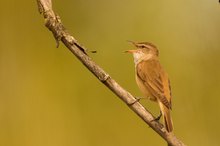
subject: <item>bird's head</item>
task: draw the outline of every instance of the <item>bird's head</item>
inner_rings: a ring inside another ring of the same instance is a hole
[[[124,52],[131,53],[132,53],[134,57],[134,61],[137,62],[139,62],[144,59],[146,60],[151,58],[152,57],[159,56],[159,52],[156,46],[151,43],[147,42],[139,42],[137,43],[132,41],[128,41],[131,43],[137,48],[133,50],[128,50]]]

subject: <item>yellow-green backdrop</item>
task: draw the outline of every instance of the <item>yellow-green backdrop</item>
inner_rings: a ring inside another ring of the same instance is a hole
[[[127,146],[141,145],[150,146],[159,146],[166,145],[164,141],[111,92],[98,81],[62,44],[57,48],[51,33],[44,26],[44,22],[37,10],[36,1],[9,0],[1,2],[0,9],[0,139],[0,146]],[[125,88],[135,96],[142,96],[136,85],[134,77],[134,66],[132,57],[122,51],[133,48],[125,40],[148,41],[156,44],[160,51],[160,60],[169,75],[171,81],[173,97],[173,109],[172,113],[174,125],[174,133],[188,145],[207,146],[216,146],[220,144],[219,133],[220,109],[220,5],[217,0],[186,0],[182,1],[172,0],[119,0],[67,0],[63,1],[53,0],[53,8],[60,16],[64,24],[71,34],[82,44],[92,50],[97,50],[98,54],[90,54],[91,57]],[[143,100],[143,104],[156,115],[160,112],[156,104]]]

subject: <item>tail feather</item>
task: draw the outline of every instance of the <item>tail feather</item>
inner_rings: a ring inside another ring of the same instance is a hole
[[[165,128],[166,128],[168,132],[172,132],[173,130],[173,124],[171,115],[170,110],[171,109],[168,109],[165,105],[164,107],[163,103],[159,102],[160,109],[162,113],[164,121]]]
[[[173,125],[171,116],[170,111],[168,108],[164,113],[163,115],[164,119],[165,126],[168,132],[172,132],[173,130]]]
[[[169,109],[163,105],[160,104],[161,110],[163,116],[165,128],[166,128],[168,132],[172,132],[173,130],[173,126],[172,117],[171,116],[170,109]],[[169,143],[168,146],[171,146]]]

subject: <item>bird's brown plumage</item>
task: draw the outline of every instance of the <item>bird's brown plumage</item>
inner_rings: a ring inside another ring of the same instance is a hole
[[[146,96],[150,97],[150,99],[155,101],[158,102],[165,122],[165,126],[169,133],[173,131],[172,117],[171,119],[170,111],[172,107],[171,100],[171,92],[169,79],[167,74],[162,67],[157,57],[152,57],[151,59],[143,60],[139,62],[136,66],[136,80],[139,87],[145,95]]]
[[[171,109],[171,94],[170,90],[169,81],[167,74],[163,69],[160,64],[158,60],[154,59],[150,59],[150,60],[140,62],[136,67],[137,72],[137,76],[143,81],[145,85],[148,89],[151,95],[149,96],[152,96],[156,98],[160,101],[169,109]]]
[[[173,131],[173,127],[172,120],[170,112],[172,107],[171,100],[171,91],[169,79],[167,74],[162,67],[159,61],[159,52],[156,46],[151,43],[146,42],[142,42],[138,43],[132,41],[128,41],[130,42],[138,49],[134,50],[129,50],[125,52],[132,53],[134,57],[135,68],[136,74],[136,81],[138,85],[138,86],[146,98],[147,98],[158,103],[162,114],[164,118],[164,120],[165,126],[168,132],[172,132]]]

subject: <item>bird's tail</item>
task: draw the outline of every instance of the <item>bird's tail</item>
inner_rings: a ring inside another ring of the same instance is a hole
[[[164,123],[166,128],[168,132],[172,132],[173,130],[173,124],[171,115],[170,110],[165,107],[166,109],[165,111],[164,109],[164,114],[163,115],[164,119]]]
[[[173,124],[171,115],[170,110],[171,109],[169,109],[164,105],[162,104],[164,103],[159,102],[160,109],[162,113],[164,121],[165,128],[166,128],[168,132],[172,132],[173,130]]]
[[[164,124],[166,129],[169,133],[173,131],[173,124],[171,115],[170,110],[171,109],[169,109],[161,103],[159,103],[159,104],[162,114],[164,120]],[[168,146],[172,146],[170,145],[168,144]]]
[[[168,132],[172,132],[173,130],[173,126],[171,114],[169,108],[167,111],[166,109],[163,115],[164,119],[164,123],[166,128]],[[171,146],[169,143],[168,146]],[[166,106],[165,108],[167,109]]]

